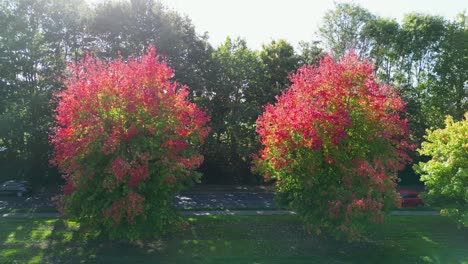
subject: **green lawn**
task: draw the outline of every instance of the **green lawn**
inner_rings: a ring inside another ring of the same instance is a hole
[[[438,216],[389,216],[383,226],[369,227],[367,242],[352,243],[338,242],[332,239],[318,238],[306,233],[296,216],[204,216],[189,218],[191,225],[187,230],[176,235],[158,240],[129,243],[95,238],[95,234],[79,232],[79,224],[71,221],[59,219],[0,219],[0,263],[164,263],[468,263],[468,230],[458,230],[448,219]]]

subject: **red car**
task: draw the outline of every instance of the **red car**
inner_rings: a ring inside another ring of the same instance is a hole
[[[402,203],[402,207],[407,207],[420,206],[424,205],[424,204],[423,200],[419,197],[419,191],[407,190],[398,190],[399,194],[400,194]]]

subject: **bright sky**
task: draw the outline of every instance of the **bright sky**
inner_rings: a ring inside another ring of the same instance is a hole
[[[311,41],[316,39],[315,34],[323,16],[327,10],[332,9],[335,2],[349,2],[351,1],[314,0],[181,0],[160,0],[170,8],[188,16],[192,21],[198,33],[208,32],[211,44],[217,46],[223,42],[227,36],[245,38],[249,46],[254,49],[260,48],[262,43],[267,43],[274,39],[284,38],[295,46],[300,40]],[[468,11],[468,0],[357,0],[353,1],[374,13],[381,16],[395,18],[400,21],[405,13],[416,12],[440,15],[454,20],[455,16],[464,10]]]
[[[333,8],[335,2],[352,2],[348,0],[225,0],[159,0],[171,9],[178,11],[181,15],[187,15],[192,21],[198,33],[208,32],[210,42],[214,47],[224,42],[226,36],[245,38],[251,49],[259,49],[263,43],[267,43],[273,40],[284,38],[295,46],[300,40],[311,41],[317,39],[315,33],[326,11]],[[351,1],[358,4],[379,16],[395,18],[400,21],[404,14],[415,12],[439,15],[453,20],[457,14],[464,11],[468,12],[468,0],[355,0]],[[85,0],[89,2],[100,2],[106,0]]]

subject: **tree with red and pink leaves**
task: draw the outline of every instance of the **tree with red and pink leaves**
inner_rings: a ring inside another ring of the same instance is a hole
[[[155,47],[150,47],[140,58],[129,58],[125,61],[121,58],[108,62],[95,58],[92,54],[88,54],[81,60],[69,65],[64,90],[57,95],[56,124],[51,141],[54,147],[53,163],[60,169],[66,182],[59,200],[60,209],[65,214],[115,237],[125,237],[133,239],[148,235],[164,233],[182,222],[171,207],[173,194],[179,191],[188,183],[200,177],[194,170],[203,162],[203,157],[198,151],[210,129],[205,124],[210,120],[196,105],[187,100],[188,88],[170,80],[174,76],[173,72],[156,52]]]
[[[385,211],[399,204],[399,197],[395,190],[396,172],[410,160],[406,152],[414,147],[409,142],[408,121],[403,118],[405,102],[388,86],[380,83],[374,77],[372,64],[366,61],[360,61],[356,55],[351,53],[336,63],[331,57],[325,57],[318,67],[304,66],[291,76],[292,85],[281,95],[277,97],[277,104],[267,105],[263,114],[257,121],[257,130],[263,147],[256,159],[255,169],[263,174],[266,180],[275,180],[278,201],[282,205],[297,211],[308,227],[314,233],[325,233],[350,239],[358,239],[363,226],[372,223],[382,222]]]

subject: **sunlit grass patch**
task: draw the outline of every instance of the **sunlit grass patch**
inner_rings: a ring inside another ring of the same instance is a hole
[[[52,263],[73,262],[96,263],[242,263],[432,263],[468,263],[468,230],[464,229],[459,230],[446,218],[438,216],[389,216],[382,226],[370,226],[367,231],[367,239],[360,242],[348,243],[330,238],[313,236],[305,230],[297,216],[198,216],[185,219],[191,225],[184,231],[168,236],[131,242],[100,238],[98,233],[83,230],[79,223],[63,219],[6,219],[0,222],[0,263],[16,262],[21,263]]]

